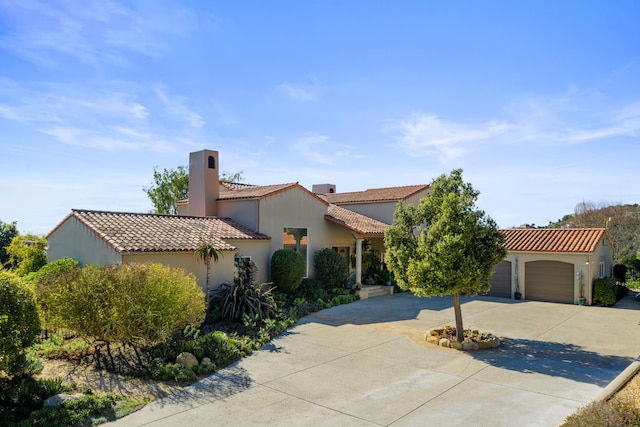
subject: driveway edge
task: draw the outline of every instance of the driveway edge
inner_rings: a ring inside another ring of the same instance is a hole
[[[611,382],[600,392],[596,396],[592,401],[597,402],[608,400],[611,396],[622,388],[640,369],[640,361],[637,360],[633,362]]]

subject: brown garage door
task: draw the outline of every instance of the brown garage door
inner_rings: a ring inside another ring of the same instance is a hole
[[[511,296],[511,261],[502,261],[494,268],[494,272],[489,281],[491,285],[491,289],[487,295],[492,296],[510,298]]]
[[[574,264],[555,261],[534,261],[525,264],[525,299],[530,300],[569,303],[574,303]]]

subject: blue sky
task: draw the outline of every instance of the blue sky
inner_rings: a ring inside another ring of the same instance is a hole
[[[145,212],[152,208],[142,188],[151,184],[153,167],[170,168],[188,164],[188,153],[205,148],[219,150],[222,171],[242,173],[248,183],[264,185],[298,181],[307,188],[318,183],[335,183],[339,192],[425,183],[458,167],[481,194],[477,203],[504,228],[531,222],[542,226],[571,212],[578,202],[640,203],[640,25],[640,2],[632,1],[346,1],[248,1],[226,2],[0,0],[0,221],[17,221],[20,232],[48,233],[72,208]]]

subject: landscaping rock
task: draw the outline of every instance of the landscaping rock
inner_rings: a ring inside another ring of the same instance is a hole
[[[78,394],[73,395],[61,393],[50,397],[43,402],[43,408],[48,408],[57,407],[68,401],[72,401],[80,399],[84,395]]]
[[[187,368],[191,369],[199,366],[199,364],[196,357],[192,354],[188,352],[184,352],[179,354],[176,358],[176,363]]]
[[[442,338],[439,340],[439,344],[440,346],[449,348],[451,343],[452,342],[448,339],[446,338]]]
[[[207,363],[211,363],[211,359],[208,357],[204,357],[201,362],[203,364]]]
[[[479,347],[477,343],[472,341],[464,341],[462,344],[462,350],[467,351],[479,350],[478,349]]]
[[[451,341],[450,346],[450,348],[458,350],[461,350],[462,348],[462,343],[460,343],[456,341]]]
[[[429,343],[433,344],[438,345],[439,341],[439,338],[435,336],[431,335],[427,335],[426,338],[427,343]]]

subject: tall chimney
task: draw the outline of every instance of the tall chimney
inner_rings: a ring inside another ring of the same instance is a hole
[[[189,195],[188,214],[192,216],[217,216],[217,208],[216,204],[219,197],[219,173],[218,152],[211,150],[204,150],[190,153],[189,162]]]

